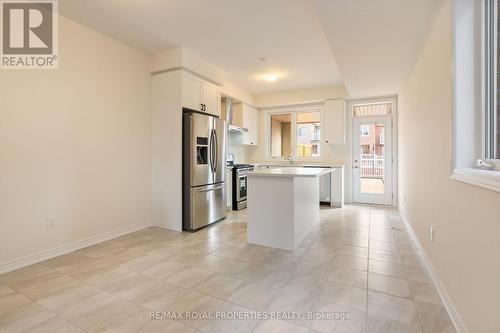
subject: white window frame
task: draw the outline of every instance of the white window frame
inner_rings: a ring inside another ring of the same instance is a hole
[[[452,137],[453,153],[451,178],[455,180],[495,191],[500,192],[500,160],[492,160],[487,158],[486,145],[487,134],[486,129],[486,112],[489,102],[487,102],[486,86],[488,69],[486,61],[485,40],[485,1],[491,0],[455,0],[453,11],[453,115]],[[496,166],[496,170],[484,170],[476,167],[476,162],[479,159],[492,163]]]
[[[313,105],[309,106],[295,106],[279,108],[276,108],[265,110],[266,132],[266,157],[268,161],[287,160],[283,157],[273,157],[272,154],[271,129],[271,115],[292,114],[291,124],[292,128],[291,147],[291,155],[294,161],[320,161],[324,150],[322,137],[324,132],[323,129],[323,119],[324,107],[321,105]],[[319,156],[303,157],[297,156],[297,114],[305,112],[320,112],[320,138],[319,142],[320,150]]]

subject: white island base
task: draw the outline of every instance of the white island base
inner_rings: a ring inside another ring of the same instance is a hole
[[[249,243],[287,250],[295,250],[314,227],[319,224],[319,176],[332,171],[327,169],[305,168],[280,168],[278,169],[263,169],[249,173],[247,198],[248,206],[247,240]]]

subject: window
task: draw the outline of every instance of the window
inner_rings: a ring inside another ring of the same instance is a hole
[[[361,125],[360,127],[361,131],[361,135],[364,136],[368,136],[369,134],[370,126],[365,124],[366,125]]]
[[[271,115],[271,157],[280,157],[291,156],[291,114],[278,114],[276,115]]]
[[[500,159],[500,111],[499,104],[500,98],[500,93],[498,89],[498,80],[500,80],[500,60],[497,56],[500,44],[499,41],[500,35],[498,31],[500,17],[499,12],[500,8],[499,4],[499,0],[485,0],[485,23],[485,34],[484,32],[485,44],[484,46],[486,59],[484,60],[485,84],[486,89],[485,94],[486,99],[485,106],[485,129],[484,133],[485,137],[484,157],[487,159]]]
[[[291,156],[297,158],[312,158],[320,156],[321,128],[321,113],[318,109],[311,111],[298,111],[282,113],[271,113],[269,118],[270,122],[269,126],[270,130],[269,140],[270,139],[269,145],[270,157],[275,158]]]
[[[500,18],[499,11],[499,0],[454,0],[453,62],[454,66],[453,77],[454,92],[453,115],[453,171],[450,178],[494,191],[500,192],[500,121],[499,105],[500,99],[498,84],[500,64],[497,55],[500,44],[498,31]]]
[[[297,115],[297,137],[296,139],[297,145],[296,149],[298,157],[318,157],[320,152],[320,112],[298,112]]]

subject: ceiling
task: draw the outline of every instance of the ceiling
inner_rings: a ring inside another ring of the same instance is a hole
[[[65,0],[58,3],[61,14],[82,24],[149,53],[153,53],[179,46],[185,47],[226,71],[229,81],[254,94],[340,84],[345,84],[351,96],[364,96],[387,95],[396,93],[412,68],[433,16],[435,4],[441,0],[311,0],[191,0]],[[280,78],[274,82],[266,82],[262,76],[267,73],[276,73]]]
[[[316,0],[315,4],[317,13],[337,61],[345,85],[350,97],[365,97],[397,95],[410,75],[431,28],[439,8],[444,1],[437,0]]]

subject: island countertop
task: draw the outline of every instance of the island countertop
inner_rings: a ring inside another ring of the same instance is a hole
[[[261,167],[257,167],[252,171],[247,174],[251,177],[253,176],[276,177],[318,177],[332,172],[334,169],[325,168],[317,167],[319,168],[303,167],[279,167],[271,168]]]

